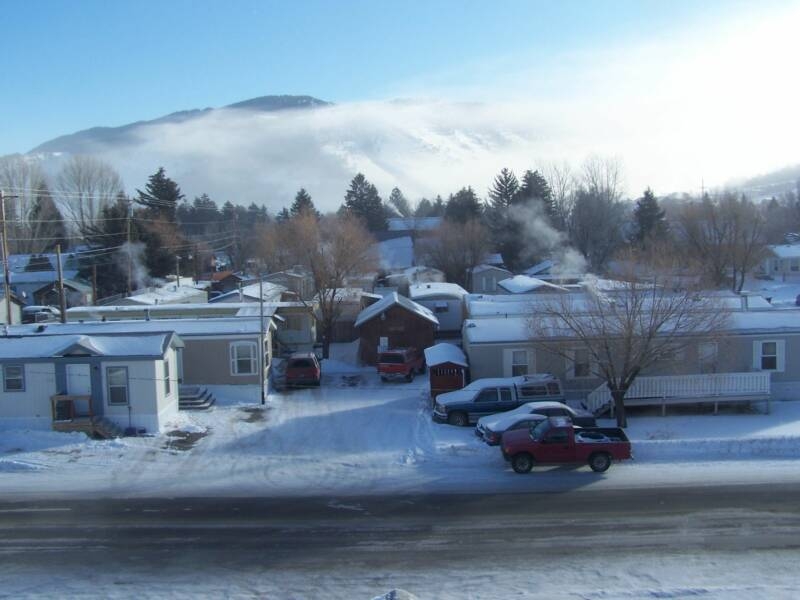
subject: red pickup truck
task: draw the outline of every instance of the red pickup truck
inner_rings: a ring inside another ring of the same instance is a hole
[[[380,352],[378,358],[377,365],[377,369],[382,381],[401,378],[407,381],[413,380],[415,373],[425,373],[425,367],[424,356],[415,348],[395,348]]]
[[[598,427],[586,428],[574,427],[569,419],[562,417],[551,417],[528,429],[522,429],[506,432],[502,438],[502,453],[517,473],[529,473],[535,464],[588,464],[594,472],[604,472],[610,467],[612,460],[623,460],[632,458],[630,442],[622,428],[604,428]]]

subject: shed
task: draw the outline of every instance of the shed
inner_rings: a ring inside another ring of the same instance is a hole
[[[409,299],[392,292],[378,301],[362,310],[356,319],[355,326],[359,333],[359,357],[362,362],[369,365],[376,364],[379,348],[391,348],[412,347],[422,350],[434,344],[434,337],[439,324],[437,317],[428,309]]]
[[[429,372],[431,396],[434,401],[439,394],[463,388],[468,382],[468,361],[463,351],[458,347],[449,343],[440,343],[425,349],[425,357]]]

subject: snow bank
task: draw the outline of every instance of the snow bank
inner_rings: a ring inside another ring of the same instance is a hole
[[[86,443],[89,439],[87,435],[79,432],[61,433],[63,432],[32,430],[11,430],[0,432],[0,454],[32,452],[70,445]]]

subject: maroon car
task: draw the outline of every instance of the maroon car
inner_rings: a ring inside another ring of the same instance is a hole
[[[622,428],[603,428],[599,427],[587,428],[574,427],[569,419],[562,417],[551,417],[528,429],[520,429],[506,432],[502,437],[502,447],[503,455],[511,464],[516,473],[529,473],[535,464],[588,464],[593,471],[604,472],[609,468],[613,460],[622,460],[632,458],[630,442]]]
[[[285,374],[285,385],[288,387],[316,387],[320,385],[321,377],[321,368],[316,355],[310,352],[299,352],[291,355],[288,359]]]

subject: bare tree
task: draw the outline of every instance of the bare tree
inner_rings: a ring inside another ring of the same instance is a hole
[[[77,231],[82,234],[89,228],[93,226],[103,208],[113,203],[119,194],[124,192],[122,180],[118,173],[108,164],[91,156],[76,155],[71,157],[56,176],[56,196],[65,212],[73,222]]]
[[[550,188],[552,196],[553,226],[562,231],[566,231],[574,205],[575,193],[578,185],[576,176],[569,164],[565,162],[561,164],[551,164],[543,169],[544,176]]]
[[[602,157],[593,154],[585,160],[582,170],[582,184],[590,193],[600,196],[610,203],[617,202],[621,199],[623,192],[623,175],[621,163],[618,158]]]
[[[676,237],[685,243],[689,260],[702,266],[709,284],[719,288],[730,283],[733,290],[738,292],[742,289],[746,275],[755,267],[762,258],[766,243],[764,214],[751,202],[744,198],[738,199],[733,193],[724,193],[717,197],[704,196],[701,200],[685,203],[678,213]]]
[[[712,299],[698,294],[697,290],[682,284],[677,287],[673,269],[662,266],[653,269],[652,277],[640,279],[631,274],[624,279],[624,285],[613,292],[604,292],[590,285],[583,296],[565,294],[539,305],[529,319],[529,327],[533,344],[568,361],[574,360],[572,353],[576,343],[588,351],[592,373],[606,383],[612,395],[618,426],[627,427],[624,399],[628,390],[641,373],[660,361],[674,360],[675,353],[698,339],[707,339],[718,334],[726,323],[729,314]],[[635,266],[638,258],[631,254],[626,263]]]
[[[376,271],[378,264],[373,238],[357,217],[348,215],[317,217],[310,213],[304,212],[275,228],[282,230],[277,241],[280,245],[281,260],[289,260],[292,264],[304,267],[311,274],[318,303],[317,319],[320,326],[323,348],[323,357],[328,359],[335,321],[341,314],[343,297],[340,292],[346,285],[346,280],[350,277]]]
[[[483,261],[490,248],[490,235],[488,229],[478,219],[472,219],[462,223],[445,220],[435,235],[430,236],[421,241],[423,255],[428,265],[442,271],[445,275],[446,280],[460,285],[466,288],[470,285],[469,277],[473,268]]]

